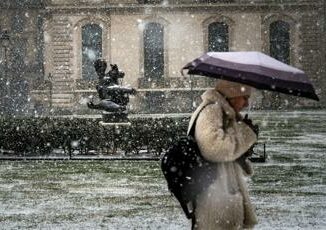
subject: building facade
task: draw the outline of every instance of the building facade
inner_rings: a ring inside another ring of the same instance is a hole
[[[11,68],[13,72],[21,72],[28,83],[28,99],[31,105],[37,108],[72,111],[78,113],[90,113],[85,103],[91,95],[97,96],[95,88],[97,77],[93,68],[93,61],[99,58],[106,59],[108,63],[117,64],[126,74],[121,84],[131,86],[137,89],[137,94],[131,98],[130,111],[136,113],[159,113],[190,112],[199,100],[199,96],[205,89],[214,85],[214,80],[203,77],[182,76],[180,70],[186,63],[208,51],[262,51],[284,62],[304,70],[313,82],[321,101],[317,103],[312,101],[268,92],[255,92],[255,107],[260,108],[326,107],[326,97],[324,87],[326,87],[325,60],[325,3],[321,0],[280,0],[276,1],[264,0],[162,0],[127,0],[123,1],[111,0],[50,0],[46,1],[36,0],[14,5],[11,1],[1,4],[1,28],[10,32],[12,38],[21,38],[25,41],[24,52],[18,52],[24,60],[24,65],[20,66],[19,71]],[[12,47],[18,47],[16,39]],[[15,58],[11,59],[13,65]]]

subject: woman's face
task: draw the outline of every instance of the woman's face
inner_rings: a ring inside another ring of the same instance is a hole
[[[245,108],[248,107],[249,103],[249,97],[251,96],[238,96],[240,97],[230,98],[229,101],[230,105],[232,106],[234,110],[238,113]]]

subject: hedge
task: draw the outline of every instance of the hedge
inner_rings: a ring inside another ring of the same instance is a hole
[[[173,118],[169,117],[159,118],[140,118],[130,120],[131,125],[125,126],[102,126],[99,119],[75,118],[57,118],[53,117],[35,118],[31,117],[15,118],[1,117],[0,120],[0,148],[3,153],[9,153],[23,155],[45,155],[54,153],[54,150],[62,150],[65,154],[79,153],[77,154],[104,153],[110,154],[121,151],[127,154],[138,154],[142,148],[154,154],[160,154],[166,150],[171,143],[179,137],[186,134],[189,118]]]

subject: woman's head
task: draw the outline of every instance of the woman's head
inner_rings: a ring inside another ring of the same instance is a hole
[[[245,108],[248,107],[249,103],[249,97],[251,96],[238,96],[240,97],[236,97],[228,99],[228,100],[230,104],[237,113],[238,113]]]
[[[218,80],[215,89],[225,97],[229,102],[236,112],[240,112],[242,109],[246,108],[249,104],[248,99],[249,101],[250,94],[251,96],[252,87],[242,84],[239,83],[222,80]]]

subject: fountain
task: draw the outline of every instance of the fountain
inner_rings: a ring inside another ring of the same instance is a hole
[[[87,103],[87,106],[91,109],[103,110],[102,118],[104,123],[128,123],[128,118],[127,105],[129,102],[129,95],[132,95],[136,93],[136,89],[120,85],[118,79],[124,78],[124,72],[120,71],[116,64],[110,64],[111,70],[107,73],[105,73],[107,67],[107,63],[104,59],[99,59],[94,62],[94,67],[98,76],[99,81],[96,87],[100,101],[96,105],[92,100]]]

